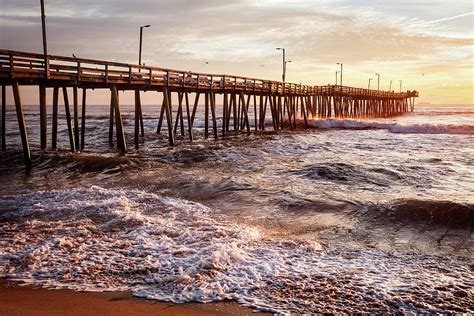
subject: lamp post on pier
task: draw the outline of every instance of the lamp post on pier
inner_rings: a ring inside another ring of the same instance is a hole
[[[46,27],[46,23],[45,18],[46,20],[45,11],[44,0],[40,0],[41,12],[42,29],[43,47],[44,58],[46,78],[47,77],[48,79],[49,75],[49,70],[48,55],[47,44]]]
[[[140,26],[140,36],[139,53],[139,64],[141,67],[142,53],[142,49],[143,33],[143,28],[147,28],[151,26],[152,25],[143,25],[145,26]]]
[[[276,48],[276,50],[282,50],[283,54],[282,61],[283,68],[282,75],[282,81],[285,82],[286,72],[286,62],[287,64],[286,59],[286,52],[285,48],[278,47],[280,48]]]
[[[341,68],[340,73],[340,84],[342,87],[342,81],[343,67],[343,63],[337,63],[335,64],[340,65]]]
[[[392,89],[392,86],[393,80],[390,81],[389,91],[393,90]]]
[[[379,91],[380,89],[380,74],[378,73],[374,74],[378,76],[377,90]]]
[[[335,71],[335,84],[337,87],[338,83],[338,78],[337,80],[338,76],[338,73],[341,71]]]
[[[373,81],[373,78],[369,78],[368,81],[368,89],[370,89],[370,85],[372,79]]]
[[[399,80],[400,85],[400,89],[399,91],[401,94],[402,88],[402,80]]]

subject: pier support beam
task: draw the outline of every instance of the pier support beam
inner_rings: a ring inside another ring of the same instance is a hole
[[[190,113],[190,106],[188,92],[185,92],[185,98],[186,108],[187,118],[188,130],[189,138],[192,143],[193,140],[192,127],[192,123]]]
[[[73,112],[74,118],[73,116],[74,126],[74,137],[76,149],[76,151],[78,151],[80,146],[79,147],[80,142],[79,133],[79,125],[78,96],[78,90],[77,86],[73,86]]]
[[[139,90],[135,90],[135,122],[134,129],[135,127],[134,133],[134,137],[135,149],[139,150],[139,137],[140,121],[142,116],[141,109],[140,91]]]
[[[57,139],[58,119],[58,107],[59,91],[59,87],[54,87],[53,90],[53,99],[52,128],[52,147],[53,149],[57,149]]]
[[[82,94],[82,102],[81,125],[81,144],[80,148],[82,152],[83,151],[85,147],[85,141],[84,143],[85,135],[85,131],[86,111],[86,91],[88,91],[84,88],[83,87]]]
[[[6,86],[4,85],[2,85],[2,123],[1,130],[2,136],[1,134],[2,142],[2,151],[5,151],[6,149],[6,126],[5,128],[6,120]]]
[[[113,109],[115,114],[116,129],[117,135],[117,147],[119,150],[121,154],[125,154],[127,150],[126,142],[124,133],[122,120],[121,116],[119,103],[118,92],[115,86],[112,86],[111,91],[111,93],[112,97],[111,97]]]
[[[109,118],[109,143],[112,147],[113,143],[113,133],[114,117],[114,113],[113,96],[113,92],[111,95],[110,107]],[[118,101],[118,98],[117,99]]]
[[[75,144],[75,140],[73,128],[71,120],[70,110],[69,103],[67,88],[63,86],[63,92],[65,111],[68,130],[71,152],[75,152],[76,147]]]
[[[172,113],[171,96],[167,88],[164,88],[163,93],[163,105],[165,109],[166,118],[167,120],[167,124],[169,136],[169,142],[171,146],[174,146],[174,141],[173,124]]]
[[[46,86],[42,85],[39,87],[40,105],[40,144],[41,150],[45,150],[47,146],[47,119],[46,98]]]
[[[12,86],[15,103],[16,110],[19,128],[23,150],[24,158],[27,164],[30,165],[31,163],[31,157],[26,128],[26,125],[24,117],[20,95],[18,82],[13,80]]]

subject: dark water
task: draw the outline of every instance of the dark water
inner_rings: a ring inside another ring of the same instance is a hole
[[[230,299],[255,308],[277,312],[474,312],[473,294],[474,154],[474,109],[470,107],[447,107],[425,108],[398,118],[360,121],[342,120],[313,121],[315,129],[228,136],[217,141],[204,139],[202,129],[197,130],[192,144],[178,136],[178,144],[174,149],[167,146],[166,134],[156,136],[157,108],[145,108],[146,139],[139,151],[132,150],[122,158],[108,144],[108,107],[93,107],[87,115],[86,153],[69,155],[66,126],[61,116],[59,152],[48,151],[34,156],[33,168],[28,169],[22,165],[15,114],[8,111],[7,135],[9,151],[0,154],[0,274],[8,278],[47,287],[61,287],[93,291],[127,289],[142,297],[177,302],[197,301],[206,302]],[[26,110],[32,147],[38,147],[38,117],[33,107]],[[133,144],[133,109],[125,106],[124,113],[128,144]]]

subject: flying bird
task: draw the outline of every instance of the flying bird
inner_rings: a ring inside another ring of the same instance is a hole
[[[73,58],[77,58],[73,52],[72,54]]]
[[[265,65],[263,64],[258,65],[263,68]]]

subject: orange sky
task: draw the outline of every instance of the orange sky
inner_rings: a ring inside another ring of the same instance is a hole
[[[380,89],[387,89],[393,79],[393,90],[399,90],[399,80],[403,80],[403,89],[420,91],[418,102],[428,102],[436,104],[474,104],[473,4],[470,0],[450,1],[400,0],[318,1],[240,0],[230,1],[208,0],[195,1],[187,0],[145,0],[129,1],[125,0],[103,1],[81,0],[72,1],[46,0],[49,53],[69,56],[73,53],[79,57],[137,63],[139,25],[152,24],[144,33],[143,61],[148,65],[187,70],[232,74],[277,80],[281,79],[281,54],[275,47],[286,47],[288,59],[294,61],[288,65],[287,81],[318,85],[334,84],[335,71],[339,69],[337,62],[344,62],[343,85],[367,87],[368,77],[374,78],[371,87],[376,87],[376,72],[381,73]],[[0,48],[41,52],[41,28],[39,14],[39,0],[2,0],[2,12],[0,16]],[[37,90],[24,88],[24,103],[29,104],[37,103]],[[108,94],[96,92],[90,95],[89,103],[108,103]],[[144,102],[150,104],[157,103],[154,95],[146,94]],[[122,102],[133,102],[127,96]]]

